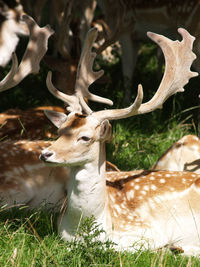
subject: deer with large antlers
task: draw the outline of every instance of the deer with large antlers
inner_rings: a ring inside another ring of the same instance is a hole
[[[136,245],[153,248],[180,246],[186,254],[194,254],[199,253],[200,244],[198,236],[200,215],[199,203],[200,199],[200,176],[195,173],[184,172],[154,171],[105,172],[105,143],[111,139],[111,126],[108,120],[116,120],[150,112],[162,106],[166,99],[177,92],[182,92],[184,86],[190,78],[197,76],[190,68],[195,56],[191,49],[194,39],[185,29],[178,30],[184,39],[180,42],[171,40],[163,36],[149,32],[148,36],[158,44],[164,52],[166,63],[165,73],[158,90],[151,100],[146,103],[142,104],[143,94],[142,85],[138,86],[138,94],[134,103],[129,107],[122,109],[112,109],[93,112],[84,101],[86,94],[92,101],[97,97],[90,94],[88,90],[89,85],[102,75],[102,71],[95,72],[91,69],[96,54],[91,52],[91,48],[97,36],[97,30],[92,28],[88,34],[79,64],[76,86],[74,95],[68,96],[58,91],[51,82],[51,72],[47,78],[47,87],[57,97],[68,103],[69,115],[49,112],[45,113],[59,129],[59,138],[49,147],[43,150],[40,157],[46,164],[54,165],[61,168],[70,166],[70,178],[68,188],[68,205],[66,211],[62,214],[59,224],[59,231],[63,239],[70,240],[74,238],[82,217],[94,216],[96,221],[105,231],[105,237],[115,242],[118,248],[131,250]]]

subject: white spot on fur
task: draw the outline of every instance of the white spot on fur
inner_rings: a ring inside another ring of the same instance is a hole
[[[165,183],[167,181],[164,179],[160,179],[159,182],[161,183]]]
[[[149,187],[150,186],[146,185],[142,188],[147,191],[149,190]]]
[[[121,212],[121,207],[119,205],[115,205],[114,208],[120,215]]]
[[[152,184],[151,187],[151,189],[155,191],[156,189],[157,191],[157,187],[156,186]]]
[[[127,198],[129,201],[134,198],[134,191],[132,190],[128,191],[126,194]]]
[[[137,184],[134,188],[136,189],[134,190],[139,190],[140,188],[139,184],[138,186]]]
[[[112,202],[115,202],[115,198],[111,193],[110,198]]]

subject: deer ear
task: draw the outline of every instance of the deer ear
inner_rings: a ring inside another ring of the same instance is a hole
[[[100,127],[100,140],[105,142],[107,142],[105,141],[110,142],[112,135],[112,129],[111,125],[108,120],[103,120],[105,121],[101,122]]]
[[[60,128],[60,127],[67,119],[67,115],[63,113],[50,110],[44,110],[44,112],[48,119],[58,128]]]

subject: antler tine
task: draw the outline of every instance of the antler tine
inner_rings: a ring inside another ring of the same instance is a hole
[[[40,67],[40,62],[47,50],[47,45],[48,39],[54,32],[50,27],[49,25],[46,26],[42,28],[39,27],[35,21],[31,17],[27,15],[23,15],[22,18],[27,24],[29,28],[30,34],[29,41],[26,50],[19,66],[17,61],[16,56],[13,56],[13,64],[10,72],[9,73],[0,84],[0,91],[4,91],[13,87],[20,83],[27,75],[32,73],[36,73],[39,71]]]
[[[53,72],[49,71],[47,76],[46,83],[47,87],[50,92],[51,93],[57,98],[61,100],[69,105],[69,107],[67,107],[67,110],[70,112],[78,112],[78,113],[82,112],[82,108],[79,102],[79,100],[76,95],[69,95],[65,94],[62,92],[56,89],[52,83],[52,73]]]
[[[89,100],[107,104],[109,105],[113,105],[113,103],[111,100],[92,94],[88,91],[88,87],[96,80],[100,78],[103,75],[104,71],[102,70],[95,72],[92,70],[94,60],[96,56],[96,52],[91,52],[92,46],[97,37],[98,31],[96,28],[91,28],[87,34],[83,49],[81,55],[78,67],[76,81],[75,88],[75,92],[78,97],[79,97],[84,109],[87,113],[91,113],[90,109],[84,101],[83,99],[84,97],[88,99]]]
[[[188,33],[185,29],[179,28],[178,32],[182,35],[183,39],[181,42],[177,41],[173,41],[161,35],[156,34],[148,31],[147,35],[160,46],[164,54],[165,58],[165,62],[166,66],[164,75],[160,85],[157,91],[150,101],[146,103],[139,105],[137,109],[133,105],[128,108],[116,110],[105,110],[96,112],[96,116],[101,119],[111,119],[115,120],[117,119],[126,118],[134,115],[147,113],[152,111],[158,108],[162,108],[163,103],[172,95],[178,92],[182,92],[184,91],[183,87],[188,83],[189,79],[198,75],[198,73],[190,71],[190,67],[196,56],[192,51],[192,46],[195,38]]]

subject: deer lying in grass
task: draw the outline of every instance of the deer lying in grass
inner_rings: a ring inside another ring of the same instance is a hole
[[[198,137],[194,135],[188,135],[183,137],[172,145],[158,160],[151,169],[156,170],[160,170],[179,171],[188,171],[195,172],[199,174],[200,174],[200,141]]]
[[[164,52],[166,64],[165,74],[158,90],[151,100],[146,103],[142,104],[143,94],[142,85],[138,86],[138,94],[134,103],[129,107],[122,109],[97,111],[93,112],[85,102],[83,98],[85,91],[89,95],[88,86],[102,75],[102,71],[93,72],[92,67],[95,56],[90,50],[97,36],[97,29],[91,29],[87,37],[80,61],[76,84],[75,94],[71,96],[66,95],[58,91],[51,82],[51,72],[47,78],[47,87],[54,95],[68,103],[71,112],[69,115],[46,112],[47,116],[59,127],[59,138],[49,147],[43,150],[40,157],[47,165],[54,165],[61,168],[70,166],[70,178],[68,188],[68,206],[61,216],[59,224],[59,231],[63,239],[68,240],[74,239],[82,217],[94,216],[96,221],[106,231],[102,239],[107,238],[115,242],[118,249],[135,250],[132,245],[148,247],[155,249],[162,247],[180,246],[186,254],[198,254],[200,250],[199,232],[200,212],[199,204],[200,198],[200,176],[195,173],[186,172],[154,171],[105,172],[105,166],[106,159],[105,144],[111,137],[111,126],[108,120],[116,120],[150,112],[161,107],[167,98],[177,92],[182,92],[184,86],[190,78],[198,74],[189,70],[195,57],[192,51],[192,46],[194,39],[185,29],[178,29],[183,38],[182,42],[172,41],[166,37],[149,32],[148,36],[158,44]],[[80,110],[84,110],[86,114],[80,113]]]

